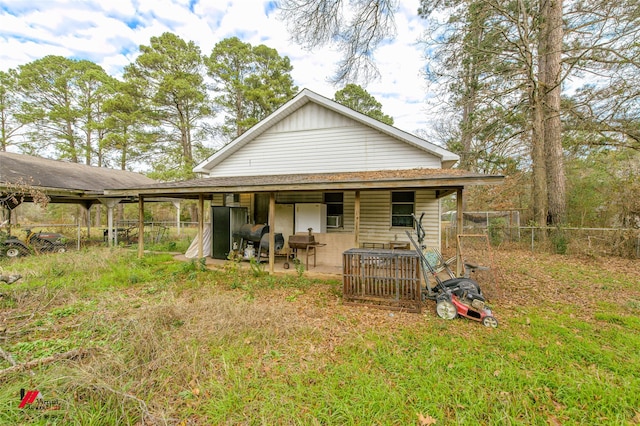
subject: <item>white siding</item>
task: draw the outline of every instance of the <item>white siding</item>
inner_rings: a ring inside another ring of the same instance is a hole
[[[314,129],[342,127],[356,126],[358,123],[343,115],[330,110],[314,103],[307,103],[304,107],[297,110],[292,114],[269,129],[266,133],[281,133]]]
[[[310,114],[302,114],[309,106],[304,108],[247,144],[215,166],[209,176],[236,176],[367,171],[441,167],[440,159],[420,149],[344,117],[334,113],[319,115],[313,123],[307,122],[314,117]],[[326,120],[320,119],[326,115]]]
[[[405,232],[411,228],[391,227],[391,191],[361,191],[361,218],[360,243],[374,243],[387,244],[392,241],[409,241]],[[425,242],[428,246],[440,248],[439,223],[439,202],[435,195],[435,191],[429,190],[418,190],[416,194],[415,214],[418,218],[425,211],[423,226],[426,232]]]

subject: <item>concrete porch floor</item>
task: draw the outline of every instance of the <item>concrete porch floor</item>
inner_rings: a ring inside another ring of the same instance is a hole
[[[304,276],[311,278],[340,280],[342,277],[342,266],[333,266],[318,264],[314,267],[312,261],[307,269],[305,265]],[[289,268],[285,269],[284,265],[286,260],[282,257],[276,257],[274,267],[274,274],[298,274],[293,261],[289,261]],[[205,263],[208,268],[213,269],[222,269],[224,265],[229,260],[216,259],[209,257],[205,257]],[[194,259],[188,258],[183,254],[174,255],[174,259],[182,261],[190,261]],[[241,268],[246,269],[250,268],[250,262],[244,260],[239,263]],[[263,260],[261,263],[265,272],[269,272],[269,267],[268,260]]]

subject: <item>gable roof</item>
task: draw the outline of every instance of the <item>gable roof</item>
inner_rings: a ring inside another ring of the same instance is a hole
[[[310,102],[312,102],[364,125],[424,151],[439,158],[443,168],[450,168],[459,160],[459,156],[447,150],[414,135],[379,121],[318,94],[304,88],[301,92],[264,119],[255,125],[194,168],[193,171],[197,173],[209,173],[214,167],[265,132]]]

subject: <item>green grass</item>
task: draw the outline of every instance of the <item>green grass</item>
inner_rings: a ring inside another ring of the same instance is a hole
[[[418,425],[421,418],[434,419],[437,425],[496,424],[513,425],[582,424],[631,425],[640,423],[640,290],[629,282],[640,282],[634,269],[621,270],[584,267],[563,257],[545,256],[535,259],[535,267],[522,268],[522,259],[498,258],[507,278],[500,284],[503,295],[491,301],[501,326],[491,330],[469,320],[440,321],[429,304],[422,315],[346,306],[341,303],[340,281],[316,281],[300,275],[270,276],[230,263],[222,270],[208,270],[199,261],[177,262],[168,254],[148,255],[138,260],[134,252],[121,249],[100,249],[29,258],[0,264],[5,271],[22,273],[24,278],[11,286],[0,284],[0,319],[7,330],[0,336],[2,348],[19,364],[83,347],[91,355],[79,360],[66,360],[0,375],[0,424],[48,425],[175,424],[253,424]],[[19,388],[39,388],[47,398],[63,401],[62,411],[18,410]],[[0,357],[0,370],[11,367],[8,360]],[[623,303],[610,296],[625,294]]]

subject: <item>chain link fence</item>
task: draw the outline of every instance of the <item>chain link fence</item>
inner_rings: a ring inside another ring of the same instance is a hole
[[[462,234],[474,234],[485,233],[488,237],[492,247],[498,249],[507,249],[514,246],[528,249],[534,252],[546,252],[562,254],[597,256],[614,256],[628,258],[640,258],[640,229],[630,228],[597,228],[553,227],[509,226],[503,223],[493,223],[489,222],[489,226],[478,226],[468,225],[464,226]],[[457,244],[456,240],[457,230],[454,223],[443,227],[443,245],[447,248],[454,248]]]
[[[108,238],[106,225],[92,227],[88,229],[85,225],[71,224],[63,224],[34,223],[30,224],[11,225],[10,234],[28,246],[32,243],[27,237],[30,231],[34,234],[46,234],[48,239],[53,239],[63,242],[67,250],[79,250],[85,247],[103,244],[107,244]],[[146,244],[159,244],[164,242],[183,239],[191,241],[197,232],[197,223],[182,222],[178,228],[175,222],[144,222],[144,238]],[[139,227],[137,221],[118,221],[114,226],[116,241],[118,245],[129,245],[138,243]],[[7,235],[8,227],[1,230]],[[61,234],[56,238],[51,234]]]

